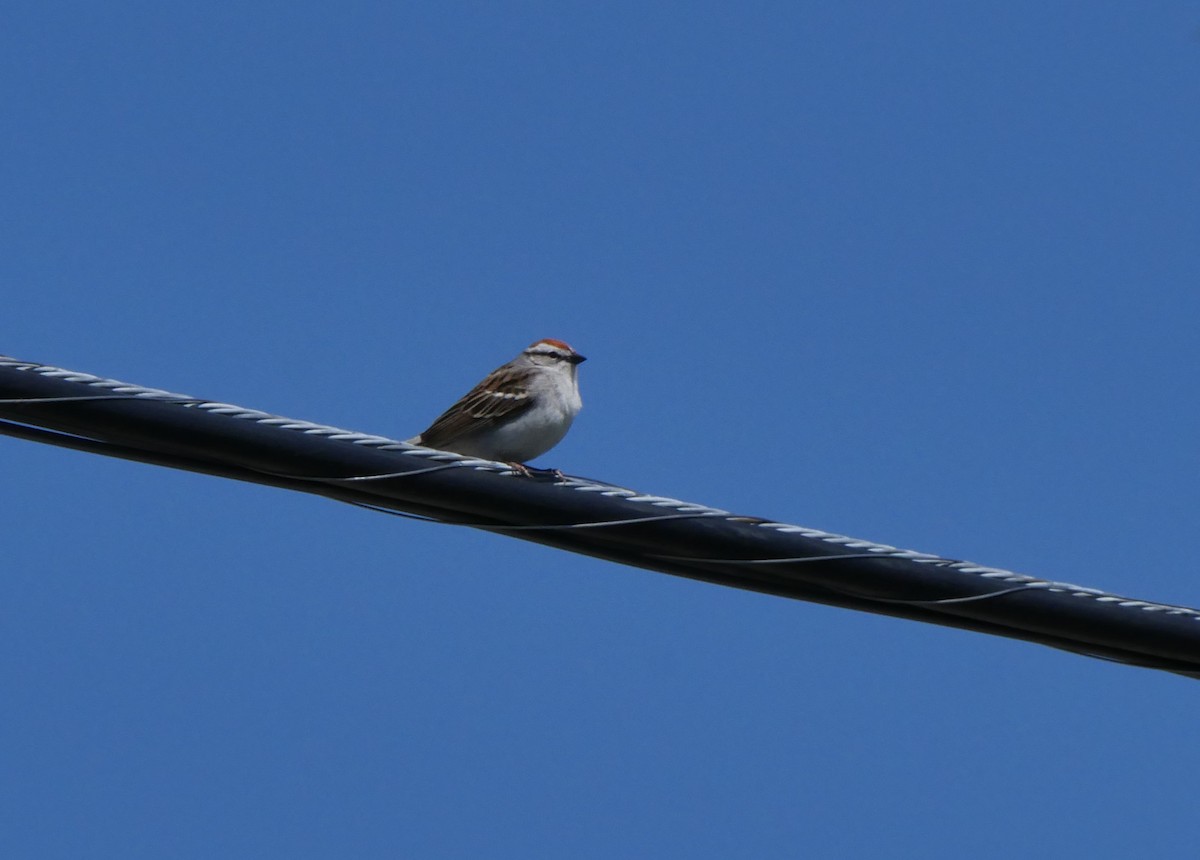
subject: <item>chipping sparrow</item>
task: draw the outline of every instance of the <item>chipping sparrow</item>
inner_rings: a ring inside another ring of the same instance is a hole
[[[527,473],[522,464],[548,451],[564,437],[582,405],[577,382],[577,366],[586,359],[561,340],[543,339],[534,343],[511,361],[494,370],[410,443],[478,458],[513,463]]]

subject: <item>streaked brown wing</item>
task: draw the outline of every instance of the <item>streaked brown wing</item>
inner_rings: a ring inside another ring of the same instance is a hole
[[[422,444],[436,448],[449,443],[467,433],[476,432],[501,419],[514,417],[531,405],[531,397],[519,377],[511,372],[494,372],[442,414],[421,436]]]

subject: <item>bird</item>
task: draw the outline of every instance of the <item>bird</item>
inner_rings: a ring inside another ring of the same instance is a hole
[[[587,359],[563,341],[546,337],[533,343],[510,361],[494,370],[432,423],[424,432],[406,441],[411,444],[509,464],[527,477],[530,473],[527,462],[547,452],[562,440],[582,406],[578,383],[578,365]]]

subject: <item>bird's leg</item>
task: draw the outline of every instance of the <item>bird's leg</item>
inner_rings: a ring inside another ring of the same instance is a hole
[[[514,462],[510,462],[506,464],[517,474],[527,478],[545,480],[549,479],[566,480],[566,476],[558,469],[544,469],[536,467],[532,467],[525,464]]]

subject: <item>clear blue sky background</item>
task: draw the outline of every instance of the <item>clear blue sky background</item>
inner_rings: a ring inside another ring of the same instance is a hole
[[[584,413],[544,464],[666,495],[1152,599],[1197,605],[1200,257],[1200,8],[1189,2],[962,3],[11,3],[0,33],[3,353],[364,431],[406,437],[533,338],[560,337],[583,351]],[[492,535],[402,521],[295,494],[0,439],[3,558],[0,586],[0,828],[5,857],[1074,857],[1185,856],[1195,851],[1198,683],[1015,642],[767,597],[607,564]]]

